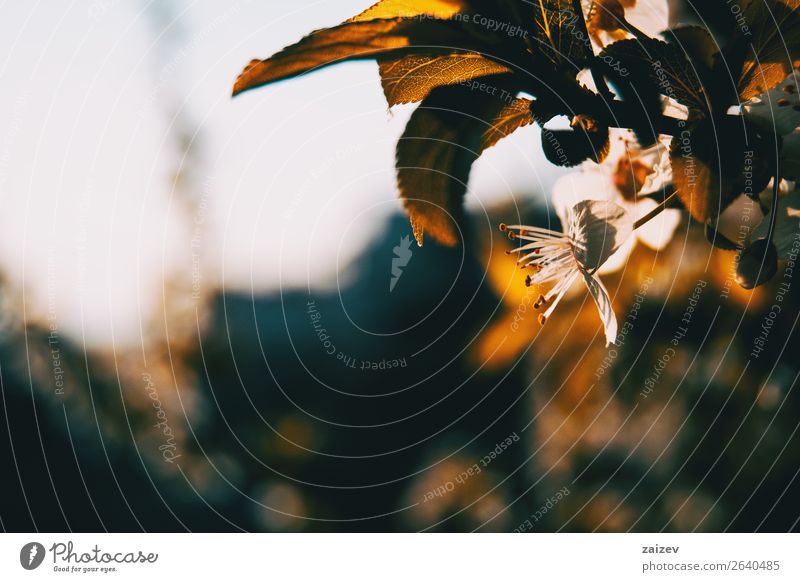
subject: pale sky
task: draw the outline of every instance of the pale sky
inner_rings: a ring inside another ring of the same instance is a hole
[[[175,269],[189,270],[191,238],[199,242],[203,285],[223,285],[228,289],[263,291],[280,287],[335,285],[335,275],[360,251],[388,215],[399,210],[393,175],[394,147],[413,106],[387,111],[374,62],[346,64],[230,99],[230,88],[237,74],[251,58],[266,57],[314,29],[334,25],[366,8],[371,0],[195,2],[171,3],[174,22],[156,30],[150,2],[111,0],[4,3],[0,25],[0,262],[15,286],[25,293],[27,319],[56,312],[60,327],[93,343],[135,339],[149,312],[158,303],[167,275]],[[476,209],[517,192],[519,203],[531,202],[524,194],[549,189],[557,174],[542,156],[536,128],[525,128],[485,154],[473,171],[467,205]],[[174,107],[194,123],[202,142],[203,164],[196,172],[196,217],[184,215],[171,183],[177,157],[167,105],[177,97]]]

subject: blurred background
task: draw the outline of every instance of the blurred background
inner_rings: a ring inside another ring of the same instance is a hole
[[[464,246],[415,245],[394,188],[394,147],[413,107],[386,108],[374,63],[347,64],[231,99],[231,83],[250,58],[267,56],[313,29],[336,24],[368,7],[369,0],[261,2],[91,0],[87,2],[11,5],[0,25],[0,183],[0,469],[0,528],[14,531],[788,531],[800,520],[796,325],[800,290],[778,283],[747,293],[733,283],[733,254],[711,250],[700,229],[684,220],[664,253],[637,245],[624,270],[606,279],[625,335],[621,346],[605,348],[597,312],[586,294],[571,294],[544,329],[535,320],[533,291],[525,288],[496,226],[502,221],[544,224],[555,220],[547,195],[561,172],[544,160],[536,127],[523,128],[481,157],[470,178]],[[762,352],[749,356],[768,318],[770,331]]]

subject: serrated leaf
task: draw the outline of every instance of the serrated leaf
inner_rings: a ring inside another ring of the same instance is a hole
[[[676,194],[694,219],[700,222],[705,222],[713,215],[719,215],[722,204],[721,187],[718,174],[714,172],[702,161],[690,154],[681,154],[680,149],[680,142],[679,138],[674,138],[670,157],[672,165],[673,181],[676,188]],[[725,198],[730,197],[726,192]]]
[[[430,17],[444,20],[470,10],[470,3],[466,0],[381,0],[363,12],[348,21],[355,22],[379,19],[388,19],[400,17],[411,17],[423,15]]]
[[[459,244],[458,227],[462,211],[462,203],[472,163],[480,154],[483,136],[498,114],[503,110],[505,103],[495,96],[473,91],[463,86],[456,85],[436,88],[413,113],[397,146],[397,164],[398,186],[418,244],[422,246],[424,234],[428,234],[443,244],[450,246]]]
[[[800,0],[751,0],[743,11],[743,22],[747,24],[749,34],[742,30],[732,45],[731,52],[740,54],[744,60],[738,84],[739,97],[744,102],[777,86],[793,69],[793,63],[800,58]]]
[[[697,26],[681,26],[664,32],[663,34],[671,43],[679,48],[687,57],[690,62],[696,65],[701,65],[708,69],[713,68],[715,61],[715,57],[719,51],[719,46],[713,36],[704,28]]]
[[[593,55],[590,39],[586,30],[583,11],[577,15],[573,10],[574,4],[572,0],[532,0],[532,6],[527,9],[533,11],[535,44],[552,63],[581,69],[590,59]]]
[[[495,145],[502,139],[508,136],[519,128],[532,124],[535,120],[531,110],[532,100],[524,98],[518,98],[505,105],[492,122],[491,126],[487,128],[482,137],[480,151],[482,152]]]
[[[707,111],[709,109],[701,76],[701,72],[706,70],[704,63],[692,63],[687,57],[688,50],[693,50],[693,46],[673,44],[654,39],[629,39],[616,42],[608,46],[599,57],[606,66],[626,69],[620,76],[638,86],[646,78],[650,86],[656,87],[659,93],[672,98],[693,110]],[[676,34],[686,37],[689,33],[679,32]]]
[[[756,127],[731,117],[727,119],[706,120],[701,122],[688,133],[673,138],[670,152],[673,180],[677,196],[693,217],[700,222],[714,221],[737,197],[744,193],[755,196],[767,186],[774,163],[761,155],[769,152],[767,136],[761,135]]]
[[[267,59],[251,61],[234,83],[233,95],[241,92],[347,60],[370,59],[380,57],[395,58],[416,52],[431,54],[455,52],[453,47],[463,48],[465,52],[475,52],[485,46],[485,40],[481,41],[468,32],[466,24],[459,21],[411,18],[397,18],[362,22],[349,22],[333,28],[316,31],[299,42],[286,48]]]
[[[479,77],[511,72],[508,68],[477,53],[436,55],[410,55],[394,60],[380,62],[380,73],[384,92],[389,106],[420,101],[426,97],[434,88],[442,86],[470,81]]]

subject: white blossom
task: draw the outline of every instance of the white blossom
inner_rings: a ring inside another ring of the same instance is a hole
[[[607,346],[616,340],[618,328],[610,298],[597,273],[603,265],[631,236],[633,224],[624,208],[610,201],[596,200],[584,200],[564,210],[561,220],[564,231],[559,232],[539,227],[520,225],[501,225],[501,229],[509,231],[509,237],[513,239],[519,238],[526,243],[510,252],[519,254],[518,261],[521,266],[532,269],[534,273],[528,277],[528,284],[545,285],[552,284],[550,291],[540,297],[535,307],[546,309],[539,319],[541,324],[545,322],[575,281],[583,280],[598,309],[604,327]]]

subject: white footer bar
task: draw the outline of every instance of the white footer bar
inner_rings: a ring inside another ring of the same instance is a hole
[[[0,535],[0,580],[168,580],[180,576],[196,576],[202,580],[222,575],[226,581],[257,580],[345,581],[350,582],[450,580],[457,582],[497,580],[699,580],[771,581],[800,580],[799,537],[786,534],[487,534],[476,535],[438,534],[8,534]]]

